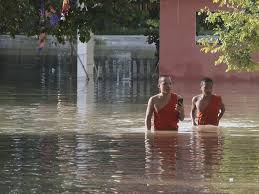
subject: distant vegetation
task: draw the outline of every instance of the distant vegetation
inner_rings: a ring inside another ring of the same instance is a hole
[[[147,39],[150,44],[154,43],[159,50],[159,0],[78,0],[79,4],[76,4],[77,0],[70,0],[69,9],[62,11],[62,7],[63,0],[22,0],[10,1],[0,0],[0,34],[8,34],[13,37],[18,34],[24,34],[30,36],[36,35],[38,36],[43,32],[49,35],[55,36],[59,42],[63,42],[64,40],[75,41],[79,34],[81,42],[87,42],[90,38],[90,33],[99,34],[108,34],[133,35],[137,34],[142,35],[146,35]],[[42,6],[47,12],[42,13]],[[61,16],[61,12],[63,13],[64,17]]]

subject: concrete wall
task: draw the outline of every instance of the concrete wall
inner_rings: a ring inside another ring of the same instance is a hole
[[[204,76],[209,76],[213,78],[223,80],[227,79],[232,80],[250,80],[259,79],[259,73],[225,73],[226,67],[227,66],[223,65],[214,66],[215,55],[210,54],[205,54],[200,52],[200,46],[196,45],[195,39],[196,29],[196,12],[200,9],[206,6],[216,11],[217,7],[211,0],[161,0],[160,5],[160,65],[159,69],[161,74],[171,74],[177,78],[188,79],[199,79]]]
[[[0,35],[0,71],[4,72],[3,76],[9,79],[15,79],[19,77],[23,80],[28,79],[27,72],[35,72],[30,75],[33,77],[39,77],[43,67],[45,70],[43,71],[50,71],[57,70],[58,66],[65,72],[68,72],[73,75],[76,69],[76,64],[71,64],[71,60],[74,60],[76,56],[71,59],[71,47],[68,42],[64,44],[59,44],[55,38],[51,36],[47,36],[47,40],[44,48],[39,53],[38,46],[38,39],[36,36],[32,37],[28,37],[21,35],[16,35],[15,39],[14,39],[7,35]]]
[[[7,73],[10,69],[19,70],[15,72],[23,74],[21,70],[34,68],[38,72],[34,74],[38,76],[41,67],[44,66],[48,67],[52,72],[52,68],[56,69],[56,65],[66,67],[68,71],[76,75],[78,79],[85,81],[86,76],[85,69],[89,76],[93,76],[94,72],[101,79],[115,80],[119,81],[123,80],[140,79],[149,79],[152,75],[156,73],[155,54],[155,46],[147,43],[145,36],[93,36],[88,43],[81,43],[78,39],[78,43],[73,51],[77,50],[77,62],[70,64],[70,58],[71,48],[69,43],[60,46],[53,37],[49,36],[44,48],[39,54],[38,47],[38,41],[37,37],[16,36],[15,40],[7,36],[0,36],[0,68],[4,66]]]
[[[42,50],[43,51],[39,52],[38,47],[38,39],[36,36],[32,37],[28,37],[21,35],[16,35],[14,40],[11,36],[5,35],[0,35],[0,56],[4,55],[8,57],[11,56],[16,56],[20,55],[25,56],[37,56],[39,55],[44,56],[48,55],[49,56],[53,55],[56,56],[61,52],[67,52],[65,53],[69,55],[70,51],[70,46],[68,42],[64,44],[58,44],[57,40],[53,37],[51,36],[47,36],[47,38],[45,46]]]
[[[94,52],[94,73],[99,79],[115,80],[119,81],[124,80],[149,79],[156,73],[155,46],[148,44],[145,36],[120,36],[115,35],[113,36],[95,36],[94,39],[95,43]]]

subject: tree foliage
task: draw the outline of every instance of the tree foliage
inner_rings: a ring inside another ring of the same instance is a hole
[[[0,32],[1,34],[5,33],[10,35],[13,37],[17,34],[26,32],[26,34],[30,36],[38,33],[39,9],[37,6],[36,1],[32,0],[22,0],[10,1],[0,0]]]
[[[206,53],[217,53],[218,57],[214,64],[227,64],[227,71],[235,71],[239,72],[244,71],[254,71],[259,70],[258,62],[259,63],[258,57],[259,45],[259,1],[253,0],[213,0],[214,3],[219,3],[220,9],[215,12],[210,11],[208,8],[201,10],[201,13],[206,12],[207,16],[206,22],[213,24],[214,28],[213,30],[214,32],[213,36],[204,37],[200,42],[203,46],[202,51]],[[214,41],[216,37],[217,41]]]
[[[81,41],[86,43],[90,38],[90,32],[98,34],[107,31],[112,31],[115,26],[128,30],[130,28],[137,30],[138,29],[144,29],[143,34],[147,35],[149,43],[157,43],[159,40],[159,0],[79,0],[77,5],[70,8],[65,17],[65,20],[61,20],[54,26],[49,25],[46,23],[43,30],[48,34],[53,35],[57,38],[59,42],[63,42],[66,39],[71,40],[76,40],[78,34]],[[40,8],[40,0],[22,0],[10,1],[0,0],[0,15],[1,19],[0,24],[0,34],[8,34],[14,37],[18,34],[22,33],[29,36],[38,35],[42,29],[42,25],[40,22],[40,16],[39,12]],[[46,10],[50,9],[50,4],[54,5],[57,13],[61,13],[62,0],[45,0],[45,8]],[[146,6],[146,8],[141,8],[141,6]]]

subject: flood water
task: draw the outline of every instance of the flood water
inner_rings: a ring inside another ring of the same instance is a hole
[[[0,183],[1,193],[236,193],[259,192],[259,102],[259,86],[255,83],[222,83],[216,82],[214,89],[216,93],[221,95],[226,106],[226,112],[220,124],[220,129],[207,128],[203,132],[192,128],[189,116],[191,97],[199,92],[199,82],[175,82],[174,87],[175,91],[184,97],[186,116],[185,121],[181,122],[179,132],[145,133],[144,120],[146,105],[148,98],[157,92],[155,81],[124,82],[95,81],[91,79],[88,84],[81,83],[66,76],[60,77],[55,74],[47,76],[40,74],[39,79],[23,81],[19,80],[1,80],[0,85]],[[26,77],[34,76],[27,72]]]

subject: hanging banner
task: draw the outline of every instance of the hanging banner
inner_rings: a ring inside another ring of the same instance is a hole
[[[62,11],[61,11],[64,15],[68,15],[67,14],[70,8],[70,4],[69,0],[63,0]]]
[[[50,26],[52,27],[56,26],[60,19],[59,15],[56,13],[56,9],[55,9],[54,5],[50,4],[49,7],[49,12],[47,9],[46,13],[46,17],[48,18]]]

